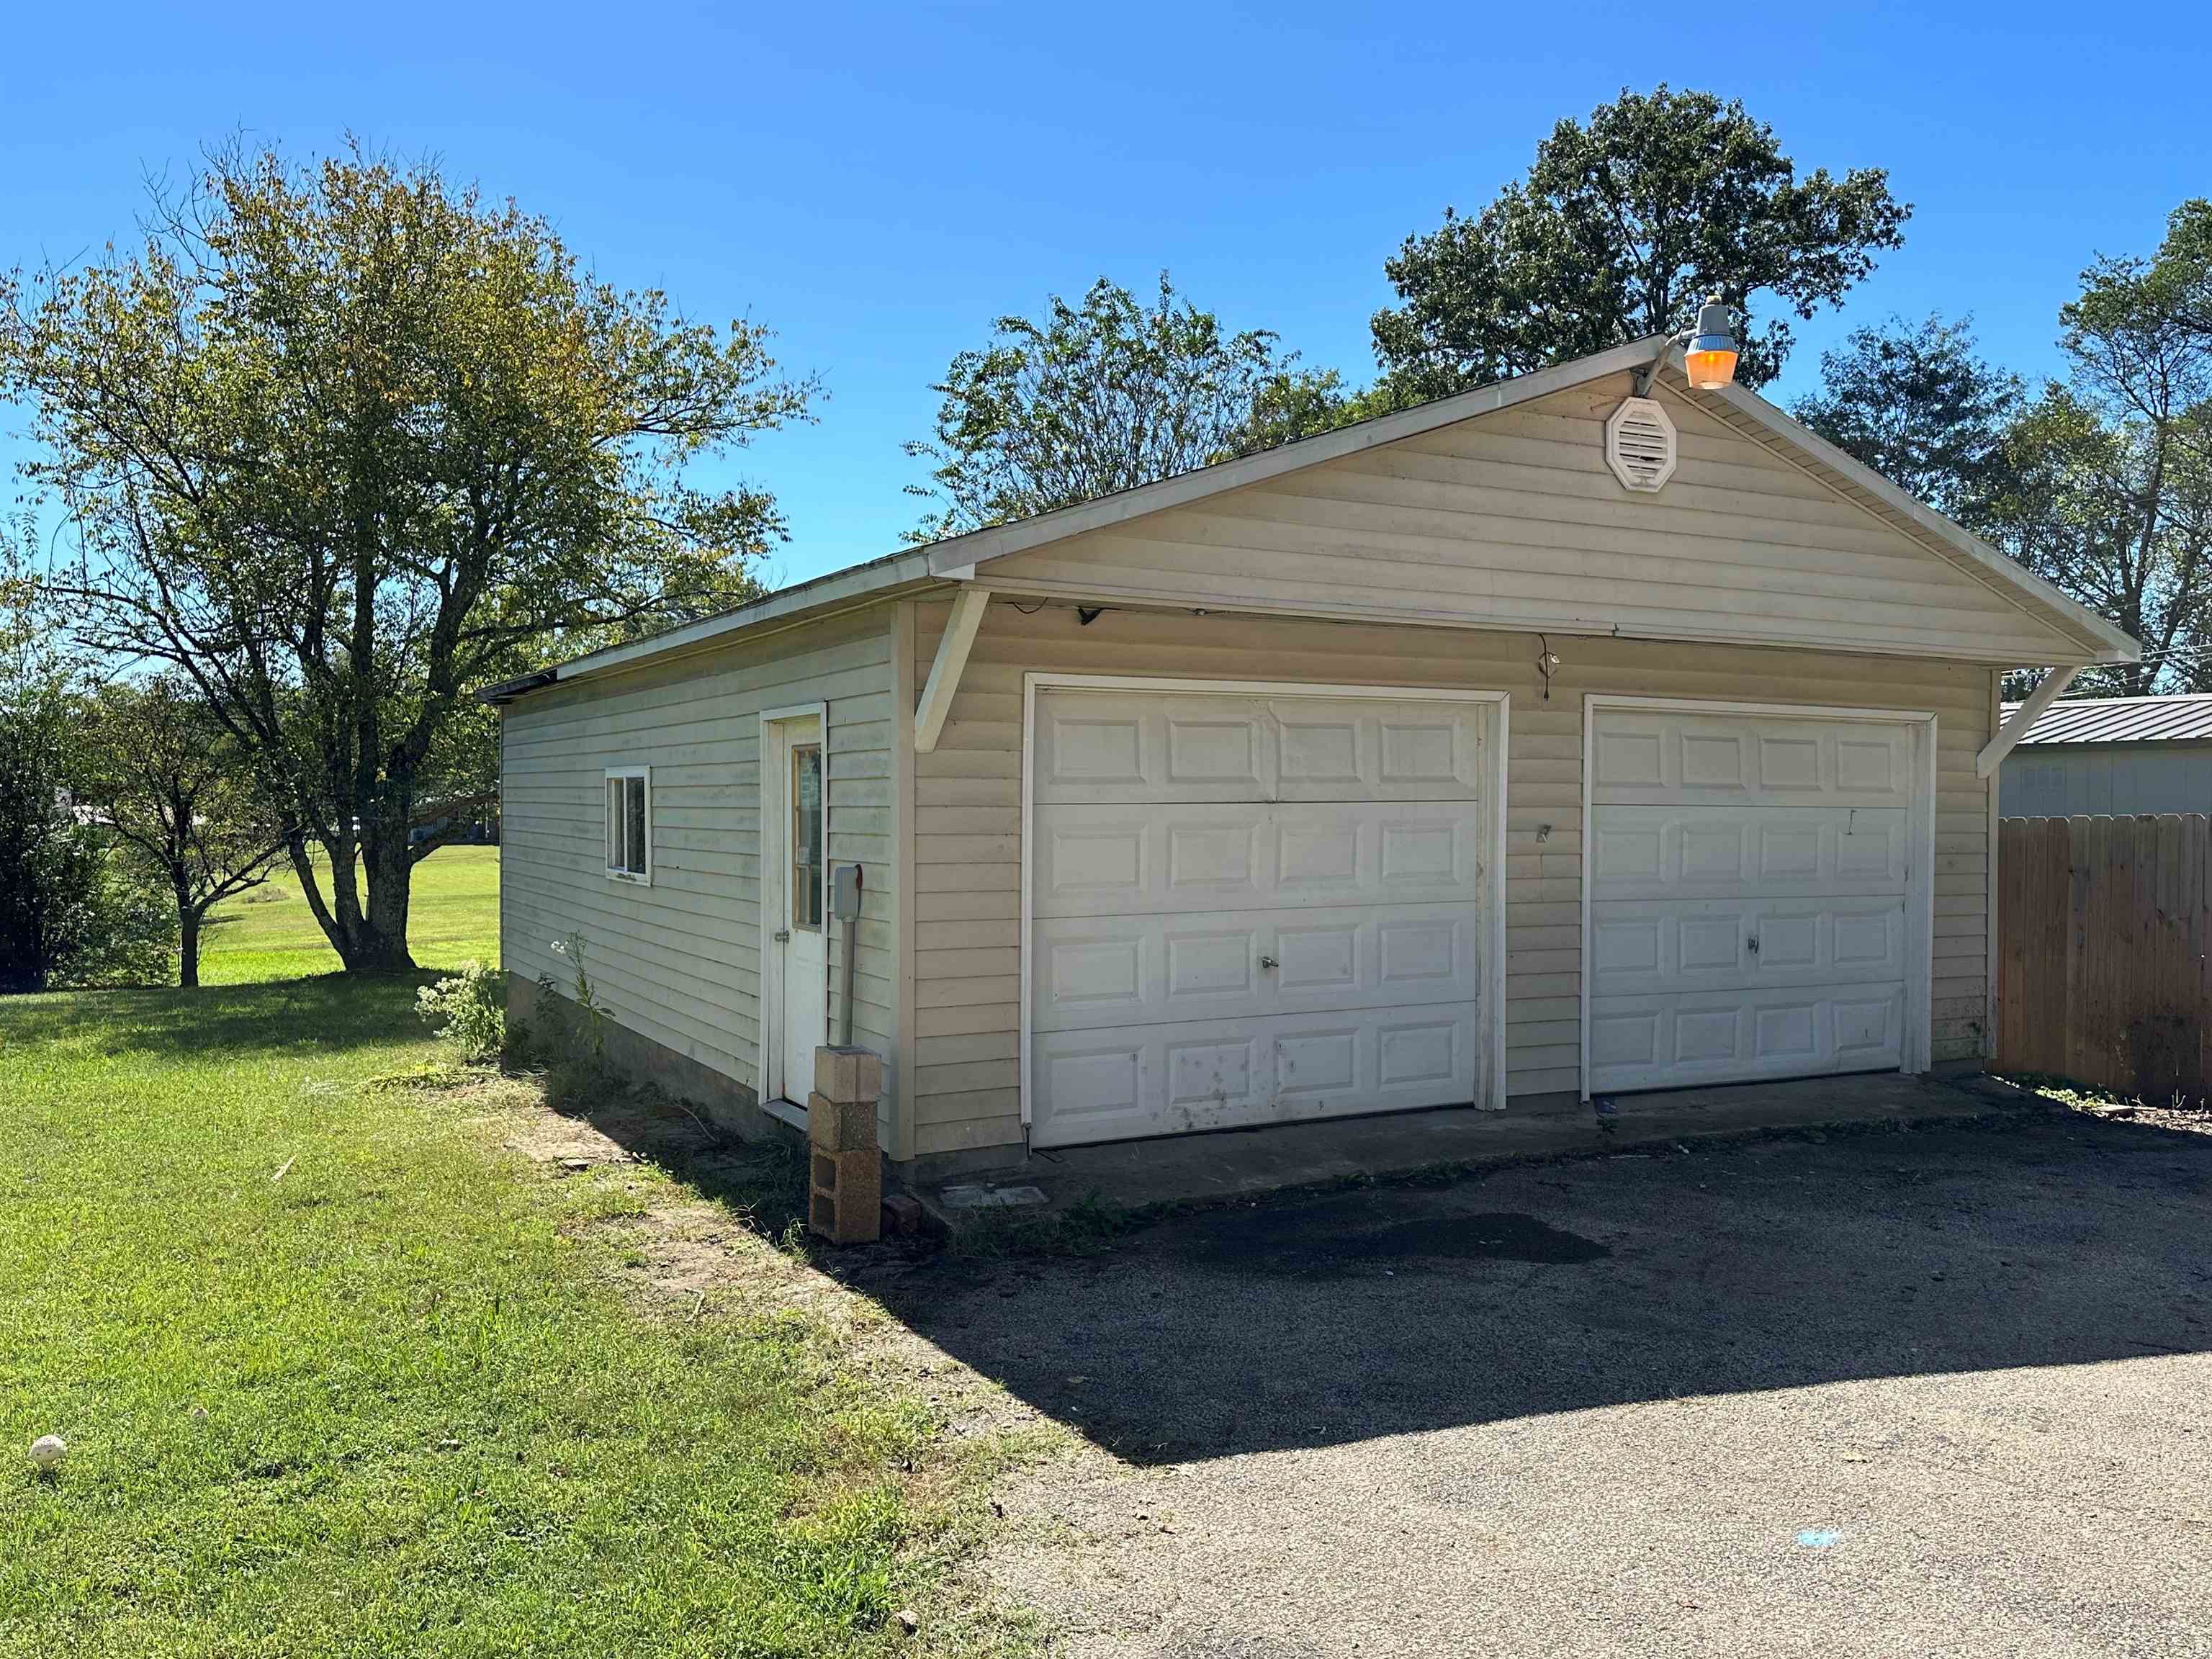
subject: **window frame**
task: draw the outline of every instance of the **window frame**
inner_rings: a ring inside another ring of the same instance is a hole
[[[653,791],[650,766],[606,767],[604,773],[602,793],[603,809],[606,814],[603,846],[607,856],[606,878],[634,885],[651,886],[653,880]],[[628,844],[627,784],[633,780],[641,782],[644,803],[641,870],[633,870],[627,866]],[[622,808],[618,812],[614,804],[617,791],[611,787],[619,780],[624,786],[621,793]],[[617,832],[619,824],[624,842],[620,850],[625,862],[617,866]]]

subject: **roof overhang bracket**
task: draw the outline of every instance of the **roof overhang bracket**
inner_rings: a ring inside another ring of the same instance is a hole
[[[1661,342],[1656,351],[1648,362],[1632,371],[1632,396],[1640,398],[1649,398],[1654,380],[1659,370],[1667,362],[1677,342],[1676,337],[1669,337]]]
[[[2078,667],[2057,667],[2043,679],[1976,757],[1977,778],[1986,778],[1994,774],[2005,757],[2075,678]]]
[[[919,753],[934,752],[991,594],[988,589],[965,586],[958,593],[915,710],[915,747]]]

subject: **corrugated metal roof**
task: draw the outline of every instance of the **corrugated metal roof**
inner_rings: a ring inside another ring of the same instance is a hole
[[[2053,703],[2020,742],[2023,744],[2212,741],[2212,693],[2126,698],[2062,700]],[[2002,711],[2008,719],[2020,705],[2008,702]]]

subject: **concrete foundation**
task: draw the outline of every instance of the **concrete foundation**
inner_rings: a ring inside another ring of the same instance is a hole
[[[641,1084],[652,1084],[690,1106],[718,1131],[746,1140],[786,1139],[798,1144],[805,1139],[800,1132],[763,1110],[752,1088],[610,1020],[600,1021],[607,1066],[620,1076]],[[548,1000],[536,983],[512,972],[506,975],[507,1016],[509,1030],[526,1029],[540,1050],[574,1042],[583,1031],[587,1015],[572,999],[557,992],[550,1000],[551,1017],[560,1024],[558,1031],[546,1031]]]
[[[1952,1079],[1887,1073],[1631,1095],[1587,1104],[1568,1096],[1537,1109],[1519,1103],[1505,1112],[1446,1109],[1037,1152],[1000,1179],[1038,1188],[1054,1210],[1092,1198],[1127,1208],[1209,1201],[1262,1193],[1558,1157],[1583,1156],[1677,1141],[1744,1137],[1820,1127],[1910,1122],[1978,1116],[2013,1108],[2028,1098],[2008,1086],[1972,1073]]]
[[[1893,1073],[1650,1093],[1583,1103],[1571,1093],[1516,1098],[1504,1112],[1449,1108],[1034,1152],[1018,1146],[987,1148],[883,1165],[883,1188],[913,1189],[939,1219],[950,1219],[936,1190],[956,1182],[964,1188],[1036,1187],[1053,1209],[1094,1197],[1120,1207],[1144,1208],[1450,1169],[1604,1152],[1657,1142],[1752,1135],[1823,1126],[1926,1121],[1986,1115],[2026,1098],[1965,1062],[1917,1078]],[[609,1067],[684,1101],[718,1129],[743,1139],[805,1141],[805,1132],[763,1109],[751,1087],[607,1019],[602,1026]],[[509,1026],[532,1028],[542,1047],[547,1040],[540,988],[512,972],[506,976]],[[556,994],[560,1041],[574,1041],[586,1017],[572,999]]]

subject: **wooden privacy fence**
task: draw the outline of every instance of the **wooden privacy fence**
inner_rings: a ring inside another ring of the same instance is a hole
[[[2119,1093],[2163,1102],[2177,1094],[2203,1101],[2212,1073],[2205,950],[2212,937],[2212,880],[2208,880],[2209,819],[2204,814],[2001,820],[1999,854],[1999,1066],[2010,1072],[2049,1073]]]

